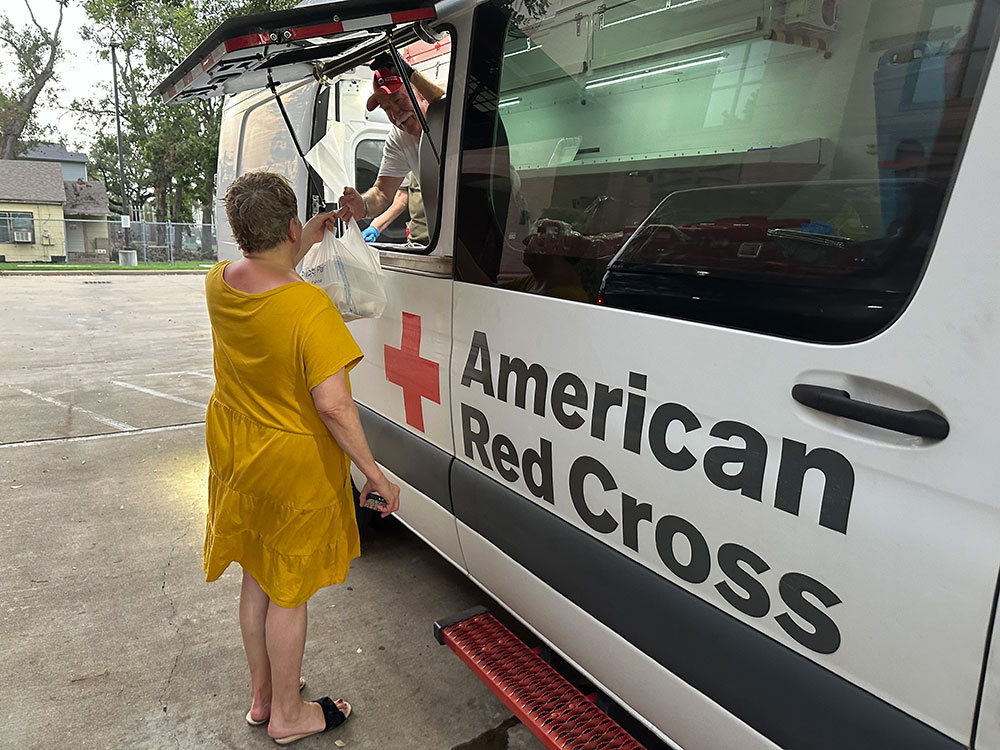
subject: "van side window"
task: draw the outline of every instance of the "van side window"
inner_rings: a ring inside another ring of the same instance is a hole
[[[373,110],[367,110],[366,104],[372,92],[371,78],[363,85],[359,103],[366,112],[364,127],[384,130],[379,149],[371,148],[376,141],[363,141],[357,149],[356,160],[358,165],[357,188],[362,191],[379,182],[378,188],[396,203],[372,218],[382,232],[376,240],[380,246],[391,243],[401,245],[391,250],[425,254],[433,252],[436,244],[438,220],[441,208],[439,198],[446,125],[451,53],[451,35],[443,32],[438,42],[414,41],[402,48],[401,55],[415,72],[411,79],[414,92],[427,127],[425,132],[403,88],[379,99]],[[402,211],[388,226],[390,231],[387,236],[383,224],[403,206]],[[361,173],[365,169],[371,177],[363,179]]]
[[[378,173],[385,141],[381,139],[366,139],[358,142],[355,153],[355,185],[360,192],[364,192],[373,186]],[[410,219],[408,210],[404,210],[393,222],[382,230],[379,236],[379,242],[392,243],[405,243],[407,239],[407,223]],[[371,220],[365,220],[359,223],[362,229],[368,226]]]
[[[291,139],[285,136],[287,129],[279,109],[273,98],[269,97],[248,108],[242,118],[243,123],[237,163],[230,182],[238,175],[257,170],[272,171],[291,179],[296,188],[296,175],[301,168],[301,159]],[[295,83],[281,89],[281,98],[290,118],[303,117],[302,113],[310,111],[313,105],[314,90],[311,86],[300,83]],[[282,133],[282,137],[274,136]]]
[[[914,293],[932,246],[997,26],[997,2],[923,0],[779,3],[762,16],[762,4],[735,0],[657,4],[635,0],[621,3],[584,3],[515,26],[494,2],[478,7],[468,81],[458,213],[457,279],[506,289],[816,342],[847,343],[873,336],[893,323]]]

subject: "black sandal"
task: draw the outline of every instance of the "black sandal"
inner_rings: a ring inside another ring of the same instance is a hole
[[[343,723],[350,716],[352,709],[351,704],[341,699],[334,700],[329,697],[324,697],[314,702],[320,705],[324,715],[325,725],[323,730],[295,735],[283,738],[274,738],[275,743],[281,745],[287,745],[302,739],[322,733]],[[336,704],[339,702],[345,706],[346,712],[341,710]]]

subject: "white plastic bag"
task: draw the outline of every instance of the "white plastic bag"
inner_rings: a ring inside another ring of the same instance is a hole
[[[337,238],[333,232],[325,232],[322,240],[311,248],[303,258],[302,279],[322,288],[330,297],[346,322],[360,318],[379,318],[386,305],[384,278],[377,249],[370,246],[365,242],[356,221],[352,218],[343,237]]]
[[[328,189],[337,190],[353,183],[349,170],[345,166],[342,154],[343,145],[347,140],[346,129],[343,123],[333,121],[328,124],[326,134],[320,141],[316,143],[304,157],[307,163],[315,169]]]

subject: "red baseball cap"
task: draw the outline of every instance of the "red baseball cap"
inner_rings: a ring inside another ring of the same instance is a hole
[[[385,68],[381,68],[374,74],[373,86],[374,92],[367,101],[367,110],[372,111],[379,106],[375,96],[379,93],[383,93],[387,95],[393,94],[403,87],[403,81],[395,72]]]

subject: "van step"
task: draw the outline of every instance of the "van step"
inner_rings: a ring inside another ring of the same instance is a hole
[[[522,723],[540,739],[544,746],[553,750],[643,750],[642,746],[540,657],[536,650],[530,649],[484,608],[478,607],[434,623],[434,634],[439,643],[449,646],[512,711]]]

